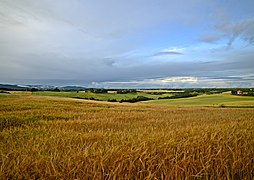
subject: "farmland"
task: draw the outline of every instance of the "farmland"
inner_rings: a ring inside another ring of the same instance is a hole
[[[196,106],[217,107],[254,107],[254,97],[240,96],[231,95],[230,93],[221,93],[223,94],[203,95],[195,97],[186,98],[178,99],[174,99],[166,100],[168,99],[162,100],[157,100],[146,102],[145,103],[151,104],[175,106],[179,106],[181,107],[185,106],[190,107]]]
[[[147,101],[141,103],[155,105],[162,105],[182,107],[191,107],[195,106],[204,107],[249,107],[254,108],[254,96],[240,96],[232,95],[228,92],[216,94],[201,94],[195,97],[182,98],[172,99],[160,99],[160,98],[173,96],[175,92],[176,94],[183,91],[150,91],[139,91],[135,93],[117,94],[100,93],[84,92],[59,92],[45,91],[33,92],[32,95],[37,96],[46,96],[63,97],[74,98],[85,99],[89,99],[103,101],[108,101],[114,99],[119,102],[124,99],[136,98],[139,96],[155,99],[154,100]],[[24,92],[23,96],[29,94],[29,92]],[[160,94],[151,94],[151,92],[156,93],[162,93]]]
[[[186,179],[251,179],[254,175],[254,112],[252,108],[211,108],[194,106],[182,107],[164,106],[163,103],[149,104],[153,102],[132,104],[128,103],[114,103],[68,98],[25,94],[21,95],[0,94],[0,179]],[[184,99],[166,100],[157,100],[169,103],[173,101],[186,101],[200,97],[198,105],[206,95]],[[246,98],[224,94],[223,98]],[[209,95],[215,102],[220,103],[216,95]]]
[[[153,95],[141,92],[134,93],[120,94],[99,93],[85,92],[78,92],[80,93],[74,92],[60,92],[44,91],[40,91],[38,92],[33,92],[33,95],[42,96],[47,96],[66,97],[75,98],[86,99],[84,98],[92,99],[90,98],[95,99],[103,101],[107,101],[111,99],[115,99],[118,101],[122,100],[123,99],[128,99],[135,98],[138,96],[143,96],[156,99],[160,96],[156,95]]]

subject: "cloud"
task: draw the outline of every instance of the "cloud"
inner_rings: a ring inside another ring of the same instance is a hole
[[[226,33],[229,32],[229,37],[228,46],[232,46],[233,43],[238,37],[245,41],[249,43],[253,43],[252,41],[254,37],[254,19],[252,18],[237,23],[231,24],[223,24],[217,27],[222,30]]]
[[[212,43],[216,42],[222,38],[222,36],[220,35],[205,35],[207,36],[203,36],[198,39],[200,42],[211,43]]]
[[[105,65],[109,66],[113,66],[116,62],[114,59],[110,58],[104,58],[104,61],[103,61]]]
[[[159,63],[141,63],[134,64],[129,62],[136,59],[132,59],[126,60],[131,65],[119,65],[116,60],[106,59],[85,58],[69,60],[69,58],[64,58],[60,57],[56,58],[51,58],[51,54],[43,57],[37,61],[43,61],[44,58],[49,59],[51,63],[39,63],[33,60],[38,56],[31,56],[24,61],[16,62],[11,59],[1,58],[5,60],[1,66],[3,71],[0,71],[0,81],[7,79],[18,82],[23,79],[26,79],[26,82],[37,82],[52,83],[63,82],[67,83],[66,79],[70,81],[69,83],[74,84],[71,82],[79,82],[80,85],[85,84],[89,84],[92,82],[129,82],[130,80],[137,81],[141,81],[145,79],[154,79],[154,77],[169,77],[169,79],[164,78],[163,82],[168,82],[172,81],[190,84],[191,78],[172,79],[171,77],[201,77],[205,76],[214,77],[222,77],[237,76],[249,74],[254,74],[253,67],[254,67],[253,52],[245,53],[235,52],[224,57],[223,60],[211,61],[210,60],[197,62],[189,61],[163,61]],[[12,69],[19,69],[16,71],[9,71],[10,67]],[[23,75],[21,79],[16,78],[21,75]],[[143,86],[142,84],[136,83],[137,88],[138,85]],[[148,82],[144,86],[149,87]],[[237,79],[232,79],[232,81],[237,81]],[[247,81],[254,82],[251,79]],[[65,68],[67,64],[69,68]],[[5,78],[7,74],[9,78]],[[200,80],[196,83],[200,84]],[[20,58],[23,59],[22,55]],[[153,87],[157,84],[156,82]]]
[[[198,76],[200,77],[188,76],[164,77],[165,78],[153,78],[140,80],[124,81],[118,81],[112,82],[108,81],[102,82],[93,82],[91,83],[91,87],[103,88],[166,88],[170,89],[179,88],[199,88],[203,87],[210,88],[218,88],[235,87],[239,88],[240,87],[251,87],[254,85],[254,81],[249,81],[254,79],[253,75],[248,75],[247,77],[245,76],[235,76],[231,77],[231,76],[218,77]]]
[[[228,39],[227,44],[228,47],[231,47],[236,40],[238,38],[243,41],[251,45],[254,44],[254,18],[248,18],[250,19],[246,19],[233,23],[226,22],[222,23],[216,25],[216,29],[223,35],[219,36],[214,35],[214,36],[215,37],[211,36],[211,42],[224,38],[226,38]],[[209,42],[209,36],[208,37],[207,42]]]
[[[164,78],[153,78],[140,80],[124,81],[120,81],[112,82],[108,81],[104,82],[92,82],[92,86],[103,88],[135,88],[139,87],[146,88],[153,87],[162,88],[160,87],[172,88],[176,85],[178,87],[182,86],[186,86],[192,84],[192,85],[197,83],[197,78],[195,77],[166,77]]]
[[[204,33],[203,29],[219,23],[207,15],[213,12],[213,0],[202,1],[204,0],[180,0],[176,1],[164,0],[157,1],[153,0],[132,0],[126,1],[110,0],[106,1],[96,0],[88,0],[84,1],[76,0],[43,0],[39,1],[29,0],[1,0],[0,5],[0,81],[23,82],[58,83],[78,82],[82,85],[94,82],[120,82],[139,81],[161,77],[166,81],[170,77],[198,77],[203,75],[216,76],[231,76],[235,74],[242,75],[248,73],[253,73],[253,49],[248,47],[248,51],[241,49],[237,50],[233,48],[229,51],[209,53],[214,44],[209,45],[200,42],[216,43],[218,47],[225,46],[225,42],[232,46],[240,40],[252,45],[254,35],[253,18],[234,19],[220,24],[199,39],[198,45],[194,39]],[[190,83],[183,79],[174,81],[179,81],[183,86]],[[163,83],[158,78],[155,82]]]
[[[154,56],[159,56],[172,55],[182,55],[182,53],[181,52],[171,51],[162,52],[164,51],[160,52],[159,52],[153,55]]]
[[[172,48],[164,49],[152,55],[153,56],[160,56],[175,55],[182,55],[184,50],[184,48],[174,48],[176,47]]]

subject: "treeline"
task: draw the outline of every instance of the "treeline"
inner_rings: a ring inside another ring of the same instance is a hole
[[[95,89],[91,88],[93,89],[88,89],[85,91],[89,91],[93,93],[108,93],[108,91],[114,91],[118,94],[125,94],[132,93],[136,93],[136,89]]]
[[[170,94],[172,92],[144,92],[147,94],[155,95],[159,95],[166,94],[166,93]]]
[[[243,96],[254,96],[254,92],[253,91],[251,92],[246,93],[248,94],[243,94]]]
[[[120,103],[125,102],[135,103],[136,102],[142,101],[155,100],[152,98],[141,96],[137,96],[136,98],[126,99],[124,99],[120,100]]]
[[[232,90],[228,88],[192,88],[194,89],[190,88],[192,89],[185,89],[184,92],[187,93],[193,93],[208,94],[218,94]]]
[[[100,101],[104,101],[103,100],[92,97],[77,97],[79,96],[75,97],[77,96],[71,98],[81,99],[90,100]]]
[[[0,90],[0,93],[3,93],[10,94],[10,93],[4,90]]]
[[[142,101],[155,100],[152,98],[150,98],[142,96],[137,96],[136,98],[126,99],[122,99],[119,101],[116,100],[118,99],[109,99],[106,101],[111,102],[120,102],[120,103],[124,102],[128,102],[133,103]],[[103,101],[103,100],[92,97],[81,97],[75,96],[71,98],[81,99],[92,100],[99,101]]]
[[[190,94],[192,93],[179,93],[177,94],[176,94],[172,96],[159,97],[158,99],[172,99],[185,98],[198,96],[198,93]]]
[[[208,94],[217,94],[225,92],[232,90],[228,88],[218,88],[220,89],[216,88],[189,88],[187,89],[172,89],[172,91],[170,92],[147,92],[145,93],[155,95],[172,94],[187,93],[191,93]],[[184,92],[179,92],[179,91],[183,91]],[[168,90],[170,90],[169,88]]]
[[[133,103],[142,101],[155,100],[152,98],[141,96],[137,96],[136,98],[126,99],[122,99],[119,101],[120,103],[125,102]],[[109,99],[108,102],[119,102],[115,99]]]

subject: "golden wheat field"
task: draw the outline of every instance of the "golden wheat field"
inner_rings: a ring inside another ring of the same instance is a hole
[[[126,104],[86,101],[63,98],[10,95],[3,95],[0,99],[0,179],[252,179],[254,175],[254,109],[248,108],[214,108],[190,107],[180,108],[154,105]]]

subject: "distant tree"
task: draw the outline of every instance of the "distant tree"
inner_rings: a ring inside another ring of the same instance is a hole
[[[238,94],[237,93],[237,91],[238,90],[235,89],[231,90],[231,94],[234,95]]]
[[[115,99],[108,99],[108,102],[117,102],[117,100]]]
[[[5,93],[10,94],[10,93],[4,90],[0,90],[0,93]]]
[[[53,91],[58,92],[60,92],[60,89],[56,87]]]
[[[36,88],[32,88],[31,91],[34,92],[38,91],[38,89]]]
[[[172,96],[160,97],[157,99],[172,99],[183,98],[194,97],[199,95],[196,93],[190,94],[192,93],[178,93]]]
[[[127,99],[123,99],[119,102],[121,103],[122,102],[128,102],[133,103],[137,102],[142,101],[155,100],[152,98],[150,98],[142,96],[138,96],[135,98]]]

